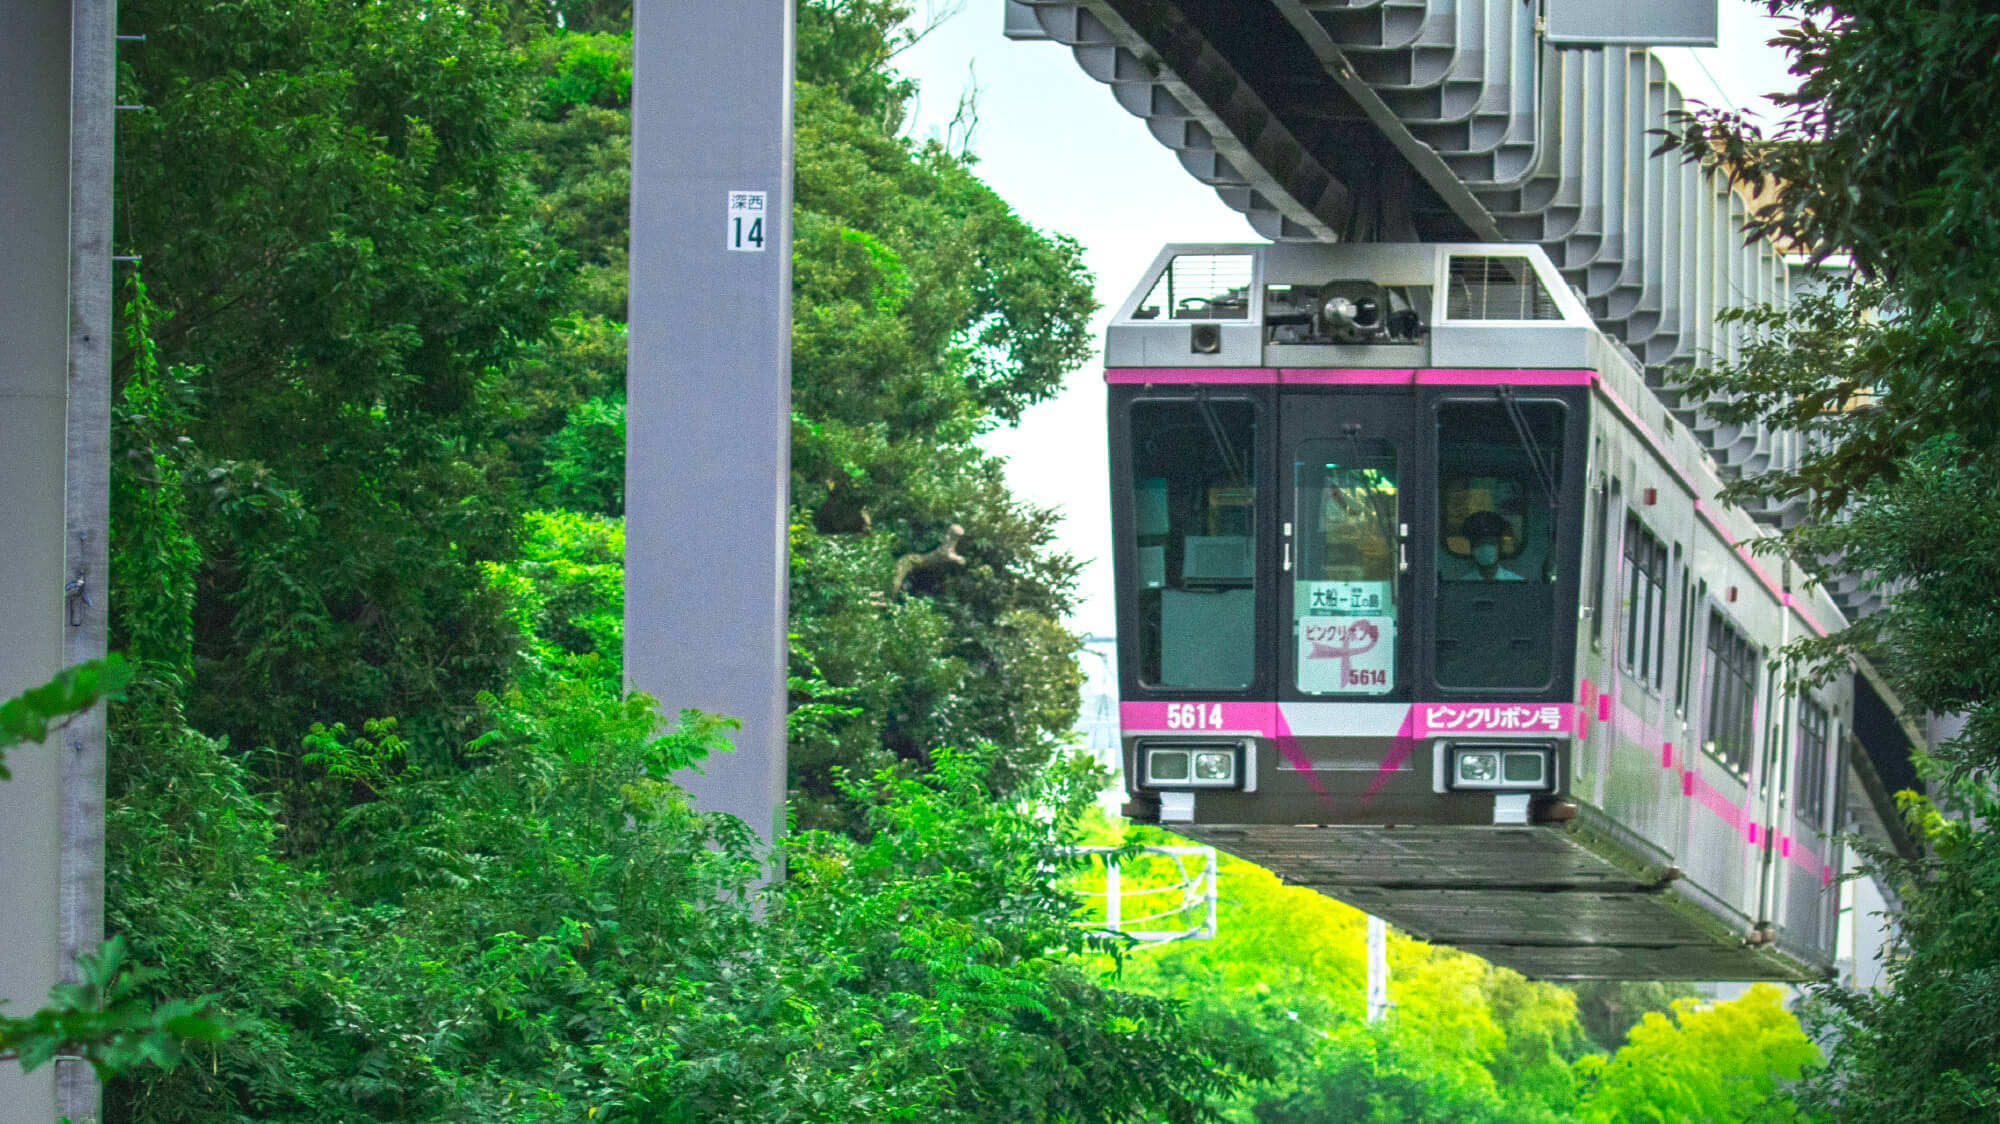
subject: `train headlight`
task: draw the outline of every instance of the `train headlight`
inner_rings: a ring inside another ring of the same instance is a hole
[[[1502,779],[1509,784],[1522,784],[1543,785],[1546,771],[1544,755],[1538,752],[1509,752],[1502,755]]]
[[[1499,754],[1490,752],[1462,752],[1456,755],[1457,777],[1460,784],[1490,784],[1497,779],[1499,771]]]
[[[1190,752],[1183,750],[1171,750],[1155,749],[1146,754],[1146,770],[1148,782],[1161,783],[1186,782],[1190,777]]]
[[[1554,792],[1554,746],[1547,744],[1454,743],[1448,747],[1450,787],[1457,790],[1532,792]]]
[[[1139,763],[1144,786],[1161,789],[1194,789],[1238,788],[1243,786],[1243,744],[1236,741],[1141,741],[1138,747]]]
[[[1235,768],[1234,754],[1230,752],[1204,751],[1195,754],[1195,775],[1198,780],[1227,782],[1233,780]]]

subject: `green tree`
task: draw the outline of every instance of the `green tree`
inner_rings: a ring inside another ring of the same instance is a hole
[[[1968,1122],[1994,1119],[2000,1112],[2000,1025],[1993,1014],[2000,995],[2000,933],[1993,905],[2000,894],[2000,840],[1987,825],[2000,810],[2000,801],[1989,784],[1959,780],[1944,786],[1965,819],[1944,818],[1927,800],[1902,793],[1912,830],[1934,853],[1914,863],[1877,858],[1877,866],[1895,876],[1905,904],[1886,991],[1850,992],[1829,988],[1818,993],[1820,1030],[1835,1043],[1831,1067],[1812,1082],[1806,1101],[1829,1108],[1839,1120]]]
[[[1626,1042],[1628,1032],[1650,1012],[1669,1013],[1675,1000],[1695,998],[1693,986],[1684,983],[1655,981],[1609,981],[1591,980],[1565,985],[1577,996],[1577,1017],[1596,1046],[1606,1054],[1615,1052]]]
[[[125,789],[110,819],[120,854],[112,921],[172,972],[159,986],[203,979],[239,1029],[196,1066],[128,1075],[111,1088],[111,1114],[132,1121],[636,1120],[1202,1120],[1208,1102],[1261,1068],[1255,1048],[1190,1026],[1175,1003],[1107,986],[1074,958],[1084,940],[1056,883],[1071,863],[1064,850],[1096,776],[1075,764],[1047,771],[1020,803],[992,801],[979,758],[946,753],[923,780],[882,774],[852,788],[868,839],[809,832],[787,842],[788,880],[752,895],[761,857],[739,821],[697,814],[666,776],[721,745],[723,724],[691,714],[679,732],[657,736],[652,700],[587,680],[548,675],[489,701],[494,728],[478,745],[489,766],[434,776],[404,768],[392,729],[324,729],[309,739],[326,785],[366,788],[372,799],[348,802],[325,847],[303,861],[275,854],[279,823],[250,793],[251,777],[213,741],[191,733]]]
[[[1690,113],[1668,145],[1768,194],[1745,230],[1750,238],[1773,236],[1822,257],[1849,254],[1854,272],[1832,283],[1853,317],[1888,311],[1870,330],[1827,340],[1791,364],[1763,363],[1761,390],[1736,385],[1771,417],[1830,437],[1809,450],[1802,471],[1768,482],[1781,494],[1808,495],[1822,513],[1837,510],[1852,492],[1879,477],[1899,475],[1898,461],[1927,438],[1952,433],[1975,449],[1992,448],[2000,434],[2000,378],[1995,377],[1996,302],[2000,302],[2000,216],[1992,208],[1989,170],[2000,157],[2000,143],[1984,127],[1984,111],[1995,95],[1985,67],[1970,64],[2000,48],[2000,28],[1981,5],[1948,2],[1902,3],[1895,0],[1766,0],[1772,14],[1793,21],[1774,41],[1788,50],[1800,87],[1773,96],[1789,112],[1769,134],[1741,114],[1709,110]]]
[[[1781,1086],[1798,1079],[1819,1053],[1784,1006],[1779,988],[1759,983],[1739,998],[1724,1003],[1704,1004],[1692,999],[1674,1000],[1671,1016],[1651,1011],[1631,1030],[1628,1043],[1608,1060],[1594,1054],[1576,1064],[1587,1086],[1576,1119],[1596,1123],[1704,1121],[1725,1124],[1804,1120]]]
[[[615,6],[363,7],[161,2],[138,13],[158,47],[127,87],[158,111],[124,157],[152,160],[126,234],[164,262],[130,312],[121,390],[117,563],[133,595],[117,611],[147,680],[115,722],[107,923],[167,975],[142,982],[147,995],[208,991],[238,1029],[195,1066],[123,1076],[109,1091],[110,1115],[136,1121],[1064,1119],[1194,1121],[1263,1061],[1258,1049],[1190,1026],[1177,1002],[1109,986],[1089,969],[1062,879],[1072,824],[1098,778],[1051,753],[1074,696],[1069,638],[1056,626],[1068,569],[1038,550],[1049,516],[1019,510],[971,438],[1048,389],[1080,351],[1089,295],[1073,247],[1030,232],[958,162],[899,141],[885,116],[909,90],[885,68],[901,6],[831,0],[802,9],[805,85],[840,92],[807,112],[834,121],[813,150],[851,215],[826,207],[800,269],[815,296],[814,379],[848,378],[841,349],[901,391],[855,382],[821,391],[835,438],[855,448],[854,527],[819,528],[817,496],[795,519],[801,542],[875,564],[821,567],[847,584],[812,592],[882,621],[930,622],[920,641],[857,671],[865,629],[823,629],[817,656],[846,677],[831,683],[799,655],[797,736],[881,750],[893,725],[930,769],[820,769],[821,799],[849,834],[804,832],[786,844],[790,878],[752,902],[762,857],[740,823],[696,814],[667,776],[720,745],[727,724],[698,716],[661,737],[652,700],[620,694],[622,530],[614,512],[623,356],[623,155],[630,59]],[[848,695],[920,709],[963,683],[976,708],[860,722]],[[964,527],[941,566],[902,561],[955,521]],[[1000,746],[964,756],[939,749],[947,733]],[[517,521],[512,505],[530,495],[560,506]],[[878,275],[912,290],[878,300]]]
[[[194,577],[190,716],[240,746],[286,749],[308,723],[396,712],[443,746],[466,720],[463,701],[502,680],[514,647],[477,564],[512,553],[512,487],[493,457],[495,368],[545,330],[555,293],[548,261],[524,215],[508,128],[527,92],[516,60],[498,33],[493,6],[135,0],[122,15],[148,32],[145,47],[125,52],[120,97],[148,107],[120,125],[118,242],[142,254],[159,313],[152,330],[162,364],[179,372],[177,473],[190,498],[182,513],[201,555]],[[136,355],[118,358],[120,386],[135,377]]]
[[[1365,915],[1310,888],[1281,885],[1273,874],[1246,862],[1223,856],[1217,932],[1213,938],[1127,953],[1123,975],[1132,985],[1186,1002],[1200,1024],[1266,1044],[1278,1060],[1274,1073],[1220,1105],[1229,1119],[1248,1123],[1350,1120],[1382,1122],[1453,1121],[1531,1122],[1563,1120],[1577,1099],[1571,1063],[1588,1049],[1571,993],[1450,949],[1429,945],[1392,932],[1389,947],[1393,1010],[1383,1022],[1365,1022]]]
[[[1989,175],[1997,150],[1985,122],[2000,90],[1990,67],[1968,64],[2000,48],[2000,22],[1981,4],[1798,0],[1768,5],[1797,22],[1780,36],[1801,85],[1784,97],[1789,115],[1768,133],[1731,114],[1691,115],[1669,144],[1771,194],[1749,233],[1787,237],[1818,255],[1851,254],[1852,264],[1792,308],[1746,311],[1756,342],[1741,362],[1703,373],[1690,384],[1719,418],[1758,420],[1804,433],[1806,457],[1799,467],[1738,483],[1731,495],[1804,496],[1815,519],[1787,537],[1786,545],[1824,570],[1861,573],[1885,599],[1883,611],[1832,638],[1800,645],[1796,655],[1828,663],[1853,650],[1868,655],[1915,710],[1964,715],[1964,733],[1940,748],[1935,780],[1967,815],[1993,806],[1992,768],[2000,763],[2000,708],[1996,708],[2000,519],[2000,367],[1995,343],[2000,326],[2000,198]],[[1878,1122],[1988,1119],[2000,1100],[1986,1000],[2000,965],[1992,860],[1980,846],[1950,846],[1915,864],[1876,854],[1872,869],[1903,890],[1902,937],[1888,966],[1889,992],[1871,997],[1821,989],[1834,1054],[1813,1098],[1839,1118]],[[1965,830],[1932,824],[1924,834],[1937,841]]]

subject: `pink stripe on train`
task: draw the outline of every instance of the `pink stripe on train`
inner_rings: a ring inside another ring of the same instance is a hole
[[[1534,386],[1588,386],[1598,381],[1597,372],[1585,369],[1424,369],[1417,372],[1417,382],[1421,385],[1496,385],[1500,384]]]
[[[1114,384],[1234,384],[1275,384],[1278,380],[1278,371],[1270,368],[1218,368],[1111,368],[1106,370],[1106,382]]]
[[[1543,703],[1421,703],[1405,706],[1396,737],[1420,738],[1438,734],[1559,734],[1573,728],[1577,708],[1571,704]],[[1268,702],[1197,701],[1183,702],[1131,701],[1120,703],[1120,722],[1127,733],[1246,733],[1274,739],[1296,740],[1279,704]]]
[[[1369,385],[1408,386],[1413,385],[1419,372],[1414,369],[1279,369],[1279,382],[1288,385]]]
[[[1361,801],[1364,807],[1406,763],[1420,739],[1436,734],[1554,734],[1569,731],[1577,720],[1577,708],[1569,704],[1482,704],[1421,703],[1405,706],[1388,751],[1381,758]],[[1252,735],[1273,740],[1279,752],[1321,797],[1329,796],[1311,760],[1304,755],[1279,703],[1206,701],[1174,702],[1142,701],[1120,703],[1121,727],[1125,733],[1140,733]]]
[[[1457,368],[1416,369],[1376,368],[1251,368],[1245,367],[1133,368],[1106,368],[1105,381],[1112,384],[1350,385],[1401,386],[1513,385],[1518,386],[1589,386],[1599,380],[1596,372],[1584,369],[1479,369]]]

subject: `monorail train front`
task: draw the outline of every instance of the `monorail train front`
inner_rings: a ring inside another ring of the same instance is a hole
[[[1804,978],[1821,973],[1825,957],[1762,941],[1738,913],[1682,878],[1673,853],[1573,791],[1577,748],[1608,715],[1577,655],[1593,624],[1585,545],[1594,387],[1612,370],[1637,378],[1631,359],[1601,333],[1538,247],[1278,244],[1169,246],[1112,321],[1106,344],[1122,728],[1129,815],[1220,846],[1422,934],[1543,977]]]

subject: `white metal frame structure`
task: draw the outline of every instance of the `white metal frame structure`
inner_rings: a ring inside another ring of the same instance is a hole
[[[1073,853],[1103,856],[1107,877],[1103,891],[1079,890],[1080,897],[1104,899],[1106,920],[1103,931],[1132,939],[1141,947],[1154,947],[1182,940],[1213,938],[1217,930],[1217,861],[1215,848],[1202,846],[1147,846],[1139,853],[1172,857],[1182,877],[1169,884],[1129,890],[1123,886],[1118,858],[1125,848],[1104,846],[1073,847]],[[1171,893],[1179,893],[1177,904],[1135,917],[1125,916],[1124,900]],[[1201,923],[1182,929],[1143,929],[1126,927],[1193,913]],[[1199,859],[1200,866],[1190,874],[1189,859]]]

